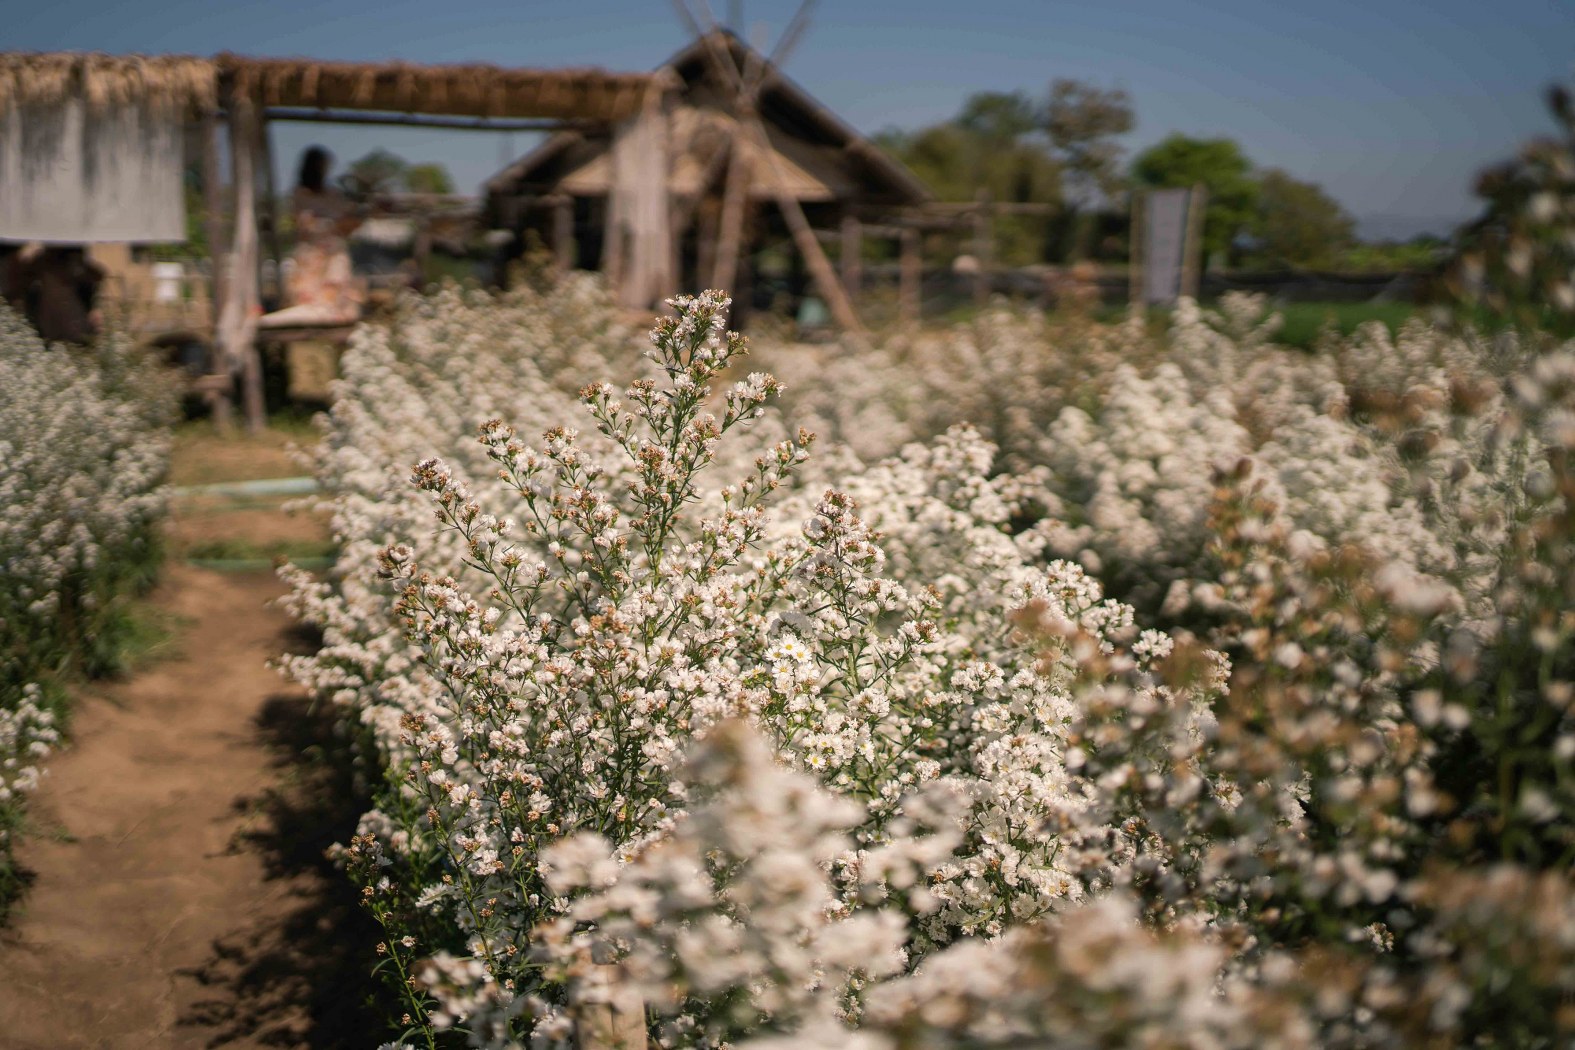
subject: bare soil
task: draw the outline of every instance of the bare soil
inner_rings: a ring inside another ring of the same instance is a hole
[[[219,573],[172,561],[151,601],[161,619],[177,624],[172,653],[121,682],[86,687],[76,697],[68,749],[52,758],[18,857],[32,881],[0,938],[0,1049],[13,1050],[252,1047],[374,1047],[386,1037],[367,1010],[373,931],[323,850],[352,834],[361,802],[352,788],[345,748],[325,715],[267,664],[281,653],[312,645],[272,603],[284,590],[272,573]],[[270,529],[269,510],[258,520],[231,523],[250,539],[301,538],[296,526]]]

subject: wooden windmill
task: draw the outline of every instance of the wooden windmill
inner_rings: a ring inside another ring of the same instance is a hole
[[[757,181],[756,165],[763,164],[771,169],[765,182],[816,287],[839,326],[858,339],[866,334],[854,307],[796,197],[786,189],[779,156],[772,146],[758,111],[762,86],[802,39],[809,22],[816,0],[803,0],[768,58],[751,48],[741,48],[742,61],[731,46],[728,34],[718,26],[703,0],[674,0],[675,8],[690,30],[704,43],[722,85],[732,93],[733,124],[724,153],[717,154],[719,163],[725,163],[721,217],[710,283],[713,288],[736,288],[747,200]]]

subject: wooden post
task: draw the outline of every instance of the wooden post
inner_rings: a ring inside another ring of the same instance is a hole
[[[720,207],[713,199],[701,201],[696,213],[697,231],[697,245],[694,281],[698,284],[702,284],[714,275],[717,246],[720,224]]]
[[[1143,254],[1145,243],[1142,227],[1144,217],[1143,194],[1135,188],[1131,194],[1131,203],[1129,237],[1129,311],[1142,310],[1146,305],[1145,301],[1144,276],[1145,270]]]
[[[274,261],[275,283],[278,300],[282,304],[285,297],[285,291],[282,267],[284,259],[281,248],[280,231],[279,200],[275,178],[269,120],[264,116],[258,121],[258,160],[262,170],[262,182],[266,200],[265,211],[267,225],[269,254]],[[259,267],[262,262],[259,254]]]
[[[574,199],[564,194],[553,204],[553,243],[555,262],[560,275],[566,273],[575,266],[574,219]]]
[[[859,219],[850,213],[843,216],[841,225],[840,264],[843,283],[850,300],[856,301],[860,294],[862,286],[862,225]]]
[[[974,305],[982,307],[988,302],[991,286],[991,272],[993,268],[993,214],[988,190],[982,189],[977,194],[978,208],[973,217],[973,248],[976,264],[973,293]]]
[[[735,133],[729,145],[729,157],[720,220],[720,232],[709,287],[733,292],[738,277],[738,262],[742,239],[745,205],[751,176],[749,159],[739,135]]]
[[[203,114],[201,142],[205,230],[209,247],[210,279],[209,287],[211,343],[209,372],[214,378],[207,393],[215,425],[222,431],[232,426],[232,394],[225,391],[221,381],[232,375],[221,339],[220,319],[227,301],[228,284],[226,270],[228,255],[224,226],[224,207],[219,162],[220,121],[216,109]]]
[[[249,432],[261,432],[266,422],[263,397],[261,357],[255,341],[257,315],[260,311],[260,298],[257,280],[258,230],[256,207],[256,105],[252,99],[239,91],[230,100],[230,138],[234,192],[234,236],[229,254],[229,280],[227,300],[220,324],[224,349],[232,374],[237,364],[241,374],[243,410]]]
[[[905,227],[900,233],[900,278],[899,299],[901,320],[906,324],[917,324],[921,314],[920,286],[922,275],[922,265],[919,230]]]
[[[1201,257],[1202,248],[1201,243],[1207,197],[1207,187],[1200,182],[1193,187],[1189,196],[1182,265],[1180,294],[1195,299],[1198,295],[1203,261]]]

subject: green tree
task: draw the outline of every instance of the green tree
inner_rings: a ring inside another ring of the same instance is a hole
[[[1550,88],[1547,101],[1557,128],[1556,134],[1528,141],[1516,158],[1482,172],[1476,194],[1487,202],[1483,214],[1459,233],[1461,253],[1449,281],[1453,293],[1481,319],[1541,329],[1563,339],[1575,335],[1575,100],[1564,86]]]
[[[943,201],[972,201],[983,190],[996,201],[1055,204],[1060,202],[1061,171],[1038,130],[1039,122],[1033,104],[1025,94],[985,92],[970,96],[955,119],[915,131],[888,131],[876,136],[876,142],[899,158]],[[1047,221],[1043,216],[999,216],[994,224],[996,260],[1009,266],[1044,261]]]
[[[1102,89],[1076,80],[1054,79],[1039,119],[1049,142],[1051,153],[1062,171],[1062,196],[1070,214],[1066,217],[1071,231],[1071,257],[1078,260],[1086,254],[1090,228],[1086,211],[1115,196],[1123,184],[1119,164],[1122,150],[1115,138],[1130,131],[1135,123],[1128,94],[1120,89]]]
[[[961,112],[954,122],[959,127],[985,141],[1015,144],[1038,129],[1040,118],[1031,99],[1021,91],[1009,93],[989,92],[976,93],[966,100]]]
[[[1270,169],[1259,180],[1256,221],[1253,230],[1257,243],[1253,253],[1257,261],[1270,266],[1331,268],[1355,242],[1354,222],[1342,206],[1316,184],[1300,180],[1279,169]]]
[[[386,150],[375,149],[349,165],[346,178],[353,193],[363,196],[396,191],[403,187],[409,165],[404,159]]]
[[[1143,185],[1156,188],[1187,188],[1202,183],[1208,194],[1203,235],[1204,256],[1222,255],[1230,260],[1238,236],[1251,228],[1255,218],[1259,187],[1252,173],[1252,167],[1237,143],[1228,139],[1197,139],[1177,133],[1136,156],[1132,169],[1133,180]]]
[[[439,163],[423,163],[409,166],[404,174],[404,183],[407,190],[416,193],[450,195],[455,192],[454,182],[447,168]]]
[[[1128,94],[1120,89],[1103,89],[1072,79],[1057,79],[1051,83],[1049,96],[1040,119],[1050,143],[1052,154],[1064,169],[1064,196],[1085,207],[1100,196],[1111,197],[1121,189],[1122,180],[1119,165],[1122,149],[1114,139],[1133,130],[1134,118]]]

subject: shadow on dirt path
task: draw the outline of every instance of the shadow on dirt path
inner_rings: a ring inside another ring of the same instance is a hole
[[[265,1045],[334,1050],[375,1046],[380,1021],[368,1007],[374,993],[367,952],[379,931],[359,905],[353,888],[324,855],[331,845],[348,840],[365,805],[354,788],[343,740],[336,739],[332,720],[300,695],[271,697],[257,718],[258,730],[274,752],[279,781],[256,796],[236,799],[235,810],[249,819],[236,839],[236,848],[255,852],[264,862],[268,879],[284,879],[298,888],[289,911],[215,941],[211,958],[190,974],[209,994],[192,1004],[180,1022],[213,1031],[209,1046],[221,1047],[247,1037]]]
[[[123,682],[88,689],[76,700],[71,747],[53,759],[33,807],[35,834],[23,842],[19,857],[34,879],[0,942],[0,1045],[7,1050],[286,1047],[302,1050],[376,1046],[387,1036],[366,1011],[374,936],[347,882],[322,855],[326,846],[349,837],[361,807],[331,721],[266,665],[289,646],[300,646],[284,613],[270,604],[283,590],[271,573],[219,573],[173,564],[153,600],[183,627],[174,654]]]

